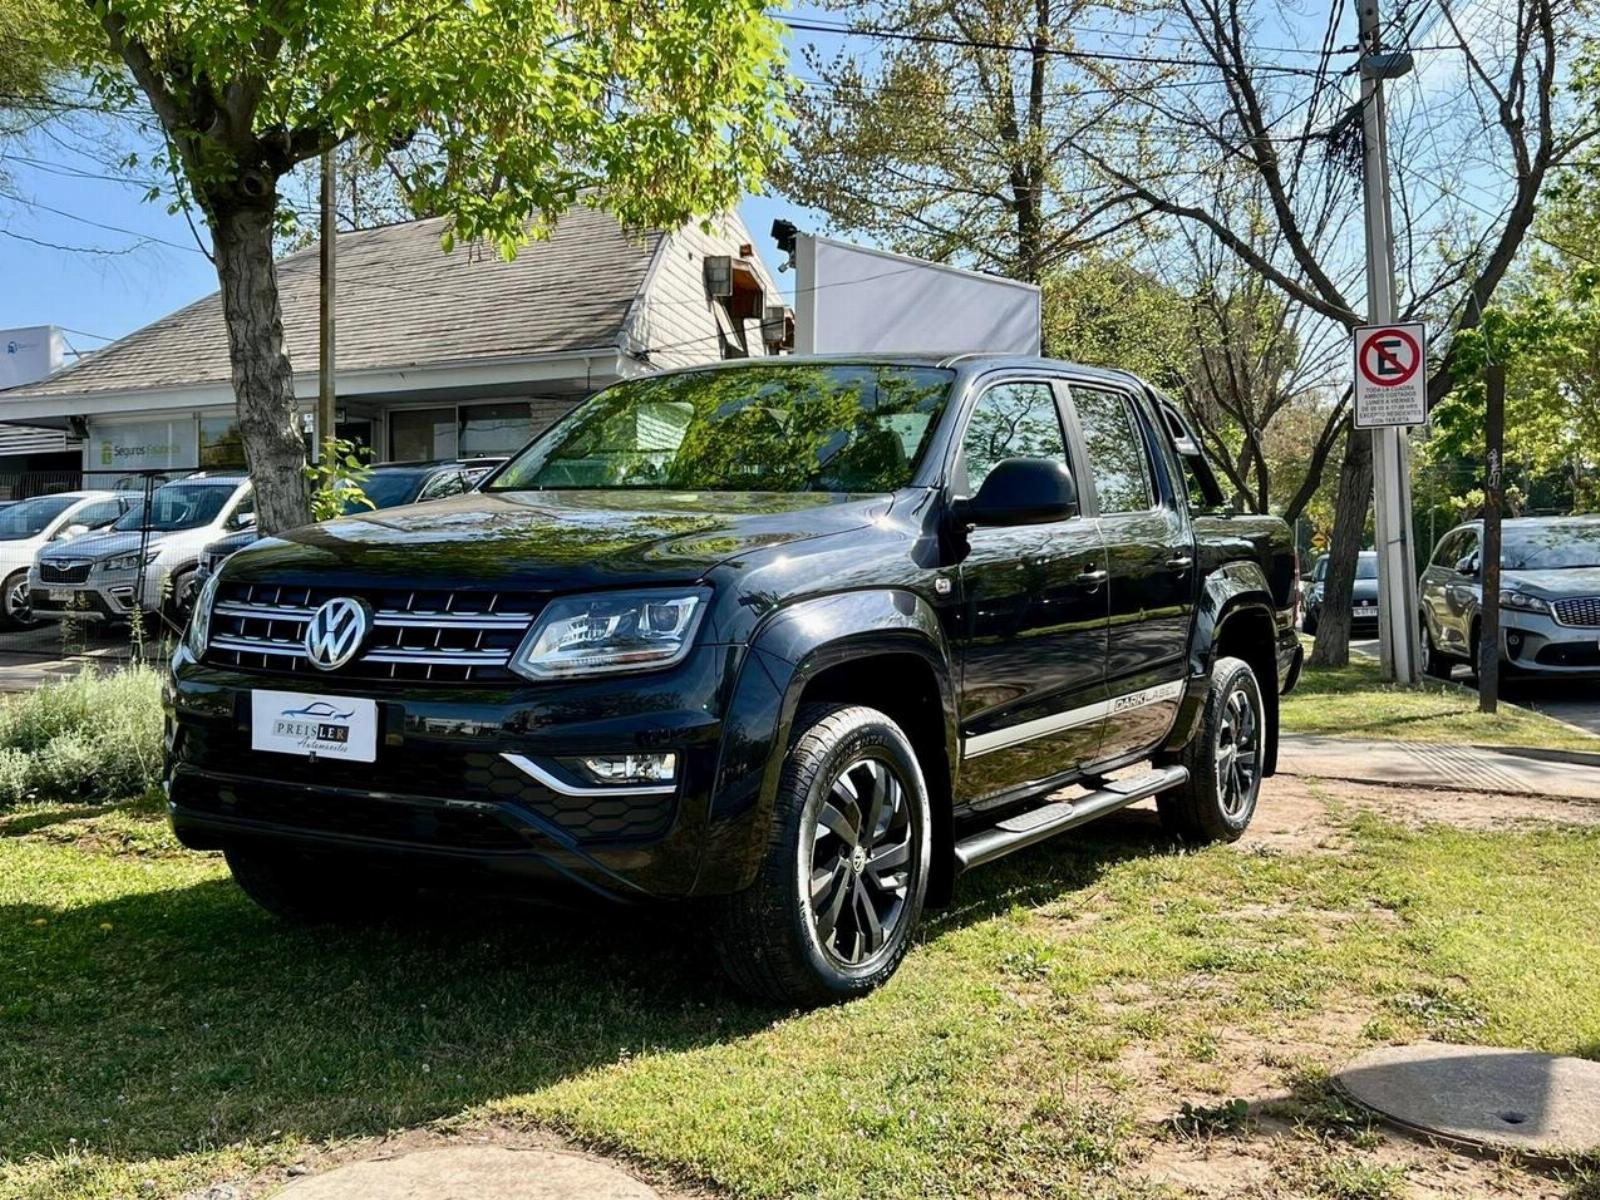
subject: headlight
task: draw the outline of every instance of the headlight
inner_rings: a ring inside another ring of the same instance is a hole
[[[1550,614],[1551,610],[1549,603],[1542,598],[1518,591],[1512,590],[1501,590],[1500,595],[1500,605],[1525,612],[1542,613]]]
[[[510,662],[511,669],[529,678],[539,680],[631,670],[665,668],[682,660],[687,654],[709,598],[708,589],[661,589],[623,592],[557,599],[548,604]]]
[[[100,563],[100,569],[107,572],[137,570],[141,564],[141,555],[137,552],[107,558]],[[142,564],[147,565],[153,563],[160,553],[160,547],[148,549],[143,555]]]
[[[213,604],[218,590],[219,576],[212,575],[203,585],[196,599],[185,636],[185,645],[196,660],[203,657],[208,647]]]

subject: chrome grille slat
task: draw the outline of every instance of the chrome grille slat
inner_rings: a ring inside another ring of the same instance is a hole
[[[543,597],[517,593],[367,588],[335,588],[282,584],[224,584],[213,611],[213,628],[208,657],[224,666],[322,678],[332,687],[340,678],[447,683],[515,681],[507,663],[542,608]],[[344,595],[362,597],[373,609],[373,628],[366,650],[353,662],[328,675],[312,670],[301,641],[307,623],[325,600]]]
[[[1565,626],[1580,628],[1600,628],[1600,596],[1591,596],[1556,600],[1552,602],[1552,609],[1556,622]]]

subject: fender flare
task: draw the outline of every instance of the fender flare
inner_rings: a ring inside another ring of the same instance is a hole
[[[1272,642],[1264,648],[1263,659],[1273,665],[1259,680],[1267,724],[1264,774],[1276,773],[1279,722],[1278,623],[1270,585],[1264,569],[1255,561],[1244,560],[1226,563],[1206,576],[1201,585],[1189,650],[1187,687],[1172,729],[1162,751],[1173,752],[1188,744],[1198,730],[1222,633],[1229,622],[1247,614],[1261,618],[1274,633]],[[1261,676],[1264,662],[1253,664]]]
[[[730,698],[707,819],[707,839],[695,892],[732,892],[749,885],[764,856],[780,777],[800,700],[808,684],[828,668],[880,654],[914,655],[928,664],[938,689],[950,782],[959,760],[955,693],[947,641],[937,615],[924,599],[905,589],[873,589],[803,600],[775,611],[757,628],[746,651]]]

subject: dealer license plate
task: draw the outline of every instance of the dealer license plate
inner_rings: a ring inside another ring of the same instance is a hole
[[[252,692],[252,748],[256,750],[361,762],[376,761],[377,708],[374,700],[289,692],[259,690]]]
[[[73,589],[51,588],[45,590],[45,595],[48,600],[59,603],[70,603],[74,598],[76,593]]]

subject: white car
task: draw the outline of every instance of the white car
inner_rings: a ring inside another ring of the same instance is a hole
[[[37,623],[30,609],[28,595],[28,573],[39,550],[106,528],[126,513],[137,498],[109,491],[76,491],[36,497],[9,504],[0,510],[0,619],[0,625],[9,628],[27,627]]]
[[[167,612],[176,620],[186,615],[196,587],[196,572],[204,547],[223,535],[249,527],[255,520],[254,498],[248,478],[238,474],[214,475],[196,474],[163,485],[153,493],[148,512],[131,511],[108,531],[64,546],[48,546],[37,554],[29,580],[29,595],[35,615],[52,620],[70,616],[102,621],[125,621],[135,613]]]

